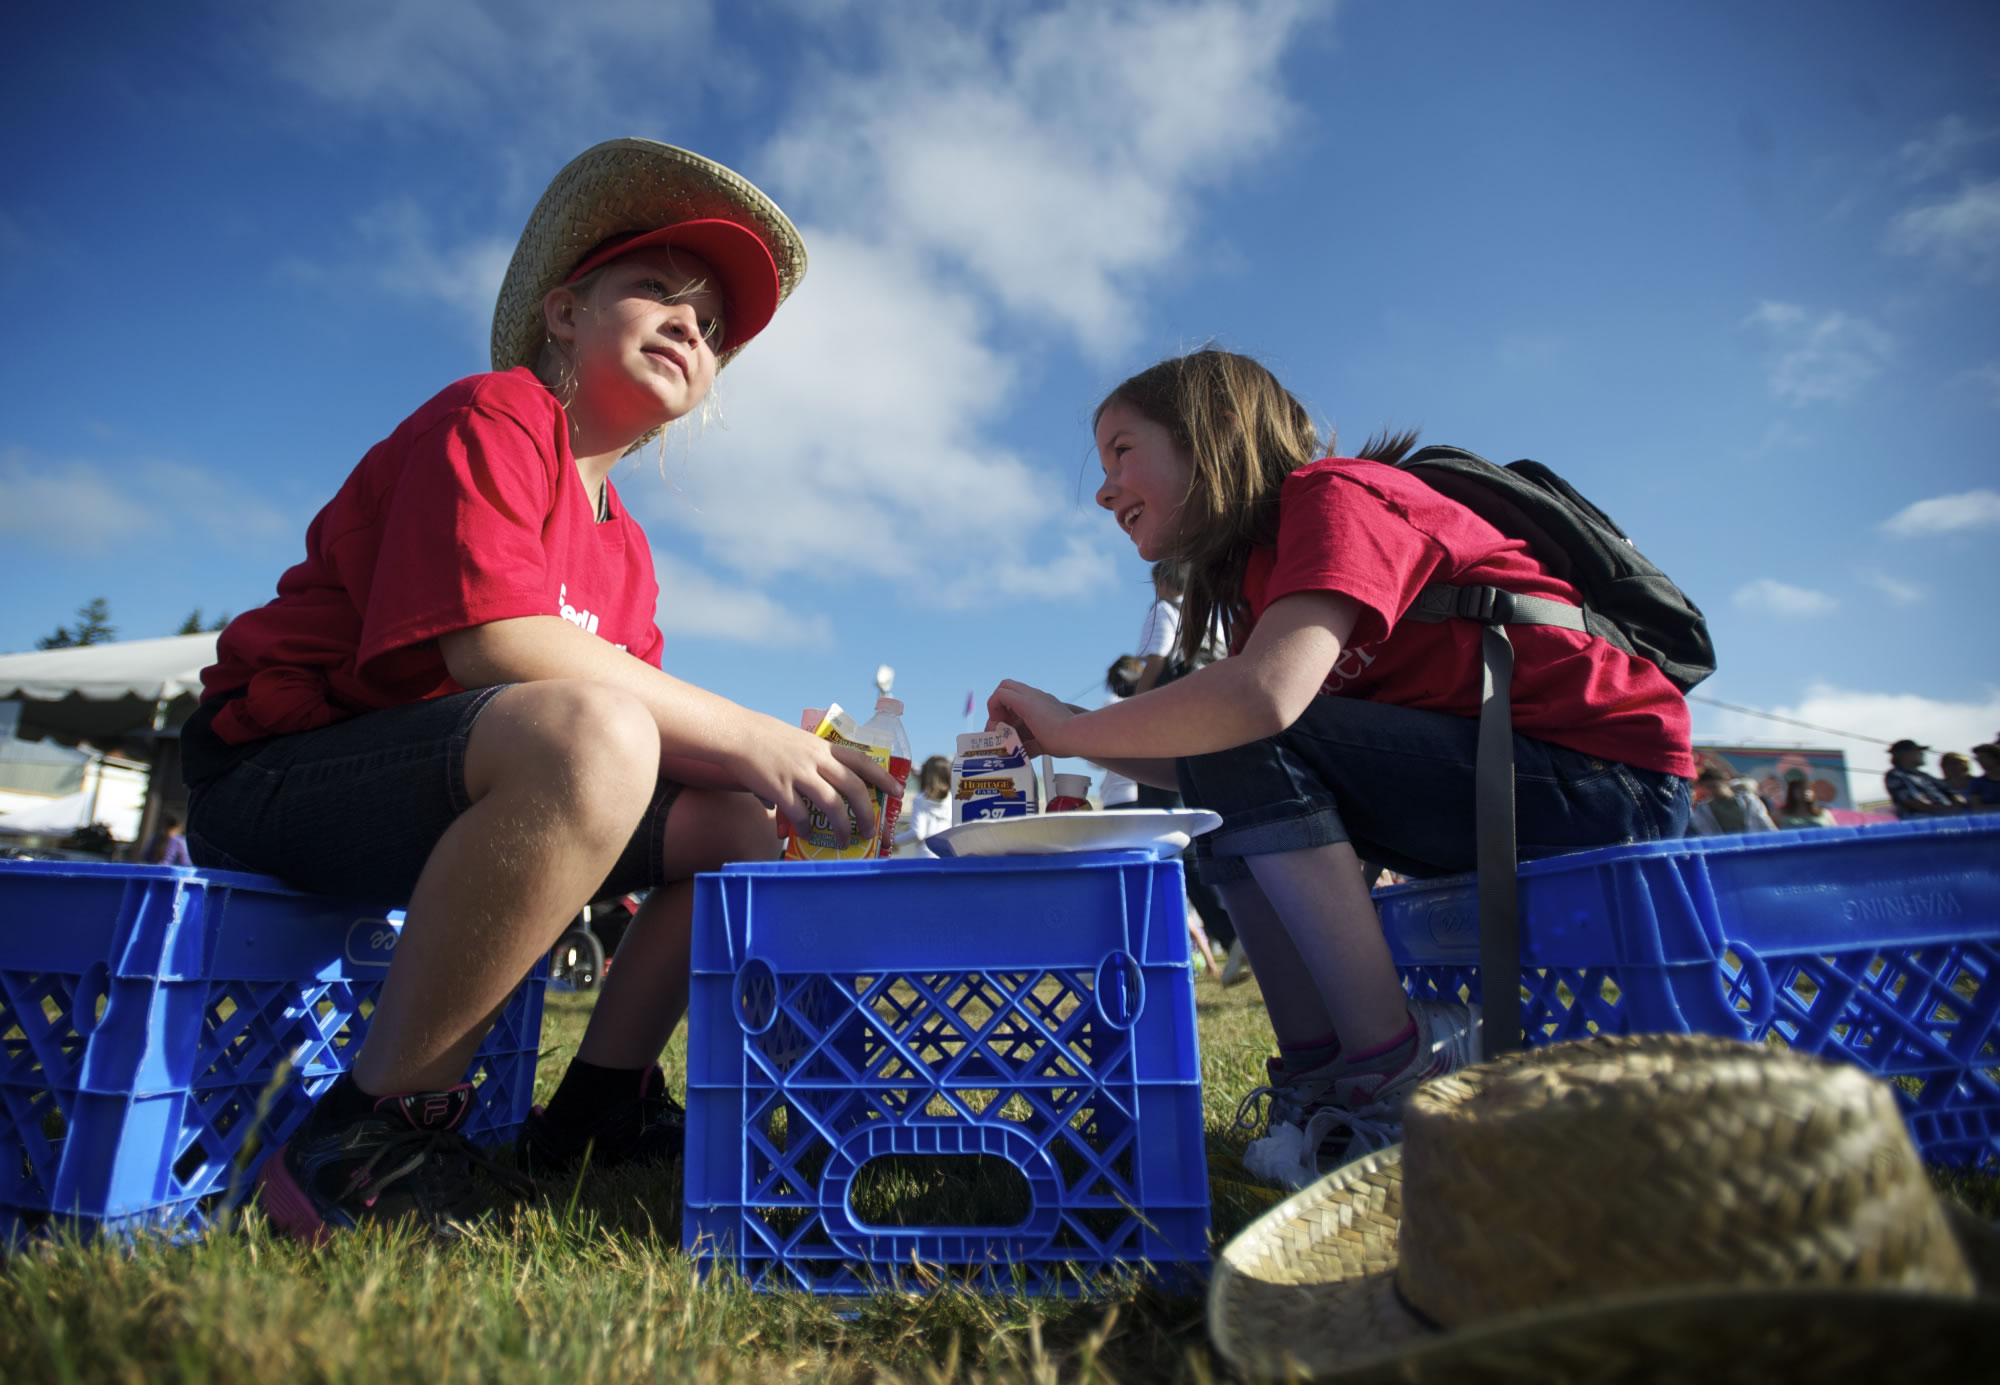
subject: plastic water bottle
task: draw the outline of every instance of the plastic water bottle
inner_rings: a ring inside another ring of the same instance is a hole
[[[869,745],[890,747],[888,770],[901,789],[906,790],[912,764],[912,749],[901,720],[902,701],[883,695],[877,701],[874,716],[860,728],[860,739]],[[888,796],[882,803],[878,826],[878,857],[887,857],[893,852],[895,828],[901,812],[902,799]]]

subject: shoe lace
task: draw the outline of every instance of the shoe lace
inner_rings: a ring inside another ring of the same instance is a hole
[[[1316,1161],[1319,1151],[1330,1137],[1344,1126],[1349,1132],[1344,1148],[1344,1161],[1385,1148],[1401,1139],[1401,1123],[1397,1111],[1386,1104],[1376,1104],[1357,1109],[1331,1106],[1319,1107],[1304,1127],[1305,1158]]]
[[[369,1158],[350,1174],[346,1197],[365,1190],[364,1204],[373,1205],[390,1187],[406,1179],[418,1178],[417,1187],[449,1208],[466,1200],[470,1173],[455,1175],[445,1170],[460,1162],[483,1171],[515,1195],[528,1196],[535,1192],[534,1184],[519,1172],[489,1157],[457,1130],[409,1128],[393,1132],[381,1141]],[[430,1179],[422,1176],[428,1169],[434,1174]],[[376,1173],[385,1164],[391,1165],[384,1172]]]

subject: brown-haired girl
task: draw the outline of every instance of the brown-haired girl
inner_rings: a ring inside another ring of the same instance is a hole
[[[1488,585],[1577,605],[1580,598],[1517,542],[1395,465],[1415,435],[1372,440],[1357,459],[1331,456],[1303,406],[1257,361],[1210,349],[1165,361],[1119,385],[1095,411],[1095,441],[1105,477],[1096,497],[1146,559],[1179,558],[1189,569],[1181,632],[1184,654],[1219,618],[1233,655],[1149,694],[1087,713],[1019,683],[1003,682],[988,701],[992,721],[1015,724],[1037,753],[1085,757],[1222,814],[1222,826],[1193,845],[1192,867],[1219,888],[1263,986],[1279,1046],[1268,1084],[1245,1097],[1246,1112],[1267,1099],[1265,1130],[1245,1154],[1253,1173],[1298,1186],[1331,1164],[1399,1139],[1401,1101],[1418,1083],[1471,1061],[1475,1018],[1461,1006],[1406,997],[1364,883],[1363,860],[1419,877],[1474,868],[1473,785],[1481,668],[1479,627],[1401,619],[1429,582]],[[1518,837],[1524,857],[1683,834],[1694,767],[1685,700],[1654,666],[1577,631],[1527,625],[1512,630]]]

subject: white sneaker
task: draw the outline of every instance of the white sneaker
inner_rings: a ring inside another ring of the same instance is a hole
[[[1401,1140],[1401,1107],[1410,1092],[1427,1080],[1476,1063],[1481,1023],[1477,1007],[1428,999],[1411,1000],[1409,1009],[1417,1030],[1415,1052],[1402,1066],[1393,1069],[1351,1064],[1341,1058],[1301,1075],[1270,1069],[1271,1083],[1250,1092],[1239,1107],[1237,1124],[1253,1124],[1258,1099],[1268,1102],[1266,1132],[1245,1148],[1244,1167],[1254,1176],[1295,1189],[1305,1187],[1332,1168]]]

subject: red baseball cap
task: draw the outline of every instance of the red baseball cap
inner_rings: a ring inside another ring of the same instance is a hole
[[[703,258],[720,278],[724,309],[724,339],[714,347],[718,354],[739,348],[759,333],[772,319],[783,296],[776,260],[762,238],[740,223],[721,219],[699,219],[642,232],[626,233],[607,238],[583,257],[562,282],[569,283],[626,255],[658,246],[684,247]]]

